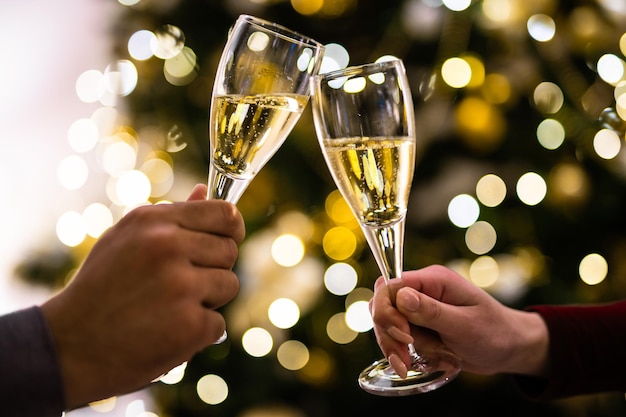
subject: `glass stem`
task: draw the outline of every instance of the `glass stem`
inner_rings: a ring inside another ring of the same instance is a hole
[[[214,167],[210,165],[208,180],[208,199],[221,199],[236,204],[249,184],[251,180],[234,179],[224,174]]]
[[[372,251],[374,257],[386,281],[393,278],[400,278],[403,267],[403,247],[405,223],[404,217],[399,221],[389,225],[376,227],[363,225],[362,229]]]
[[[372,249],[374,257],[386,281],[392,278],[400,278],[403,267],[403,249],[405,222],[405,217],[391,225],[383,227],[375,227],[363,226],[362,228],[369,245]],[[416,350],[411,342],[407,347],[409,354],[414,365],[421,366],[426,365],[426,360]]]

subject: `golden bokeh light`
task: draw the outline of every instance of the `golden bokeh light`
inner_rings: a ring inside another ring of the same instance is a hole
[[[484,255],[477,258],[472,262],[469,268],[469,276],[471,281],[478,286],[482,288],[487,288],[493,285],[497,282],[499,275],[499,269],[497,261],[493,257]]]
[[[564,94],[560,87],[554,83],[545,81],[538,84],[533,91],[533,102],[538,111],[547,114],[553,114],[558,112],[562,107],[564,103]]]
[[[214,405],[222,403],[228,397],[229,389],[225,380],[220,376],[213,374],[208,374],[199,379],[196,385],[196,390],[200,399],[207,404]]]
[[[504,133],[506,129],[506,121],[501,111],[497,107],[486,101],[477,97],[467,97],[462,100],[455,109],[455,113],[457,125],[457,131],[461,136],[467,145],[473,149],[480,152],[491,152],[502,142]]]
[[[309,15],[313,15],[317,13],[321,10],[324,5],[324,0],[290,0],[292,6],[295,11],[302,15],[308,16]]]
[[[492,73],[486,75],[483,83],[481,87],[481,93],[483,98],[490,104],[503,104],[508,102],[512,96],[512,91],[511,84],[507,77],[501,74],[496,73]]]
[[[302,342],[295,340],[287,340],[280,345],[277,350],[277,360],[284,368],[292,371],[302,369],[308,362],[310,357],[309,350]]]
[[[579,265],[579,274],[582,281],[588,285],[596,285],[604,281],[608,273],[608,264],[605,258],[601,255],[597,253],[592,253],[585,256],[581,261]]]
[[[306,381],[313,384],[321,386],[327,383],[333,373],[334,364],[332,359],[327,352],[319,348],[311,348],[309,354],[309,360],[305,366],[299,370],[300,376]]]
[[[328,321],[326,327],[326,331],[329,338],[334,342],[338,344],[347,344],[353,341],[357,337],[359,333],[348,326],[346,319],[346,313],[340,312],[332,316]]]
[[[552,119],[544,119],[538,126],[536,132],[537,139],[541,146],[549,150],[554,150],[559,148],[563,143],[565,139],[565,130],[562,124],[558,120]]]
[[[590,181],[585,171],[580,164],[572,162],[564,162],[555,165],[549,175],[550,193],[551,198],[557,202],[569,207],[573,204],[582,203],[588,200],[590,189]]]
[[[479,201],[484,205],[488,207],[496,207],[504,201],[507,193],[507,188],[503,179],[494,174],[486,174],[478,180],[476,187],[476,195]]]
[[[442,64],[441,75],[445,83],[454,88],[462,88],[467,86],[470,82],[472,78],[472,69],[469,63],[465,59],[458,57],[452,57],[454,58],[449,58]]]
[[[324,251],[329,258],[339,261],[345,260],[351,257],[355,252],[357,248],[357,239],[352,230],[342,226],[338,226],[330,229],[325,233],[322,244]]]
[[[482,255],[492,250],[497,241],[497,235],[496,231],[492,225],[485,221],[478,221],[470,226],[466,231],[465,236],[465,241],[469,250],[478,255]]]

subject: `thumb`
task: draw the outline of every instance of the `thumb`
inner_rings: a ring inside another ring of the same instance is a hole
[[[396,307],[406,318],[409,322],[415,325],[433,330],[439,333],[444,332],[460,320],[459,314],[455,311],[455,307],[432,298],[409,287],[403,287],[396,293]]]
[[[188,198],[187,201],[199,200],[203,200],[207,198],[207,193],[208,189],[207,185],[203,184],[196,184],[193,189]]]

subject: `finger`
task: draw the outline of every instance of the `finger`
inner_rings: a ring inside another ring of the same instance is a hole
[[[227,269],[197,268],[198,277],[197,280],[199,289],[197,294],[200,294],[202,306],[208,309],[216,309],[230,302],[239,292],[240,283],[235,273]]]
[[[463,312],[463,307],[446,304],[408,287],[404,287],[397,292],[396,305],[400,313],[412,324],[430,329],[440,333],[444,333],[458,327],[460,323],[466,323],[466,318]]]
[[[232,238],[220,235],[188,231],[181,235],[181,245],[183,245],[182,251],[193,265],[202,267],[231,269],[234,265],[237,259],[239,250],[237,244]]]
[[[420,292],[445,303],[457,305],[468,305],[475,304],[474,299],[480,295],[481,290],[472,284],[466,279],[455,272],[449,269],[439,265],[433,265],[417,270],[405,272],[402,276],[405,286],[413,288]]]
[[[225,201],[219,200],[196,200],[183,203],[175,203],[177,211],[177,220],[181,227],[193,230],[224,235],[232,237],[239,244],[245,236],[245,226],[242,215],[235,205]]]
[[[192,190],[187,200],[187,201],[200,200],[205,200],[207,197],[207,193],[208,189],[207,185],[203,184],[196,184]]]
[[[199,351],[208,346],[212,345],[222,337],[226,328],[226,323],[224,317],[218,312],[212,310],[204,309],[200,313],[204,319],[202,324],[203,328],[198,338],[198,346],[195,351]]]

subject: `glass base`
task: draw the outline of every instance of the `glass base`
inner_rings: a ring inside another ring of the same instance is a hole
[[[399,377],[386,359],[377,361],[362,371],[358,378],[359,384],[366,392],[381,396],[405,396],[432,391],[452,381],[459,373],[461,369],[460,359],[451,353],[441,352],[431,352],[427,358],[421,357],[413,362],[412,368],[408,370],[408,374],[406,378]]]

